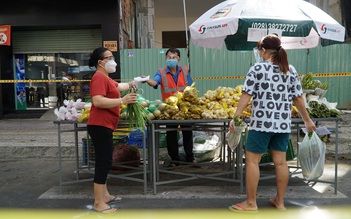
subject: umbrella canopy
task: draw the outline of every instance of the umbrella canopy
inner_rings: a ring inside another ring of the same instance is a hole
[[[297,49],[312,48],[320,45],[325,46],[345,41],[345,28],[325,12],[312,4],[301,0],[227,0],[213,7],[196,20],[190,27],[191,40],[194,45],[209,48],[222,49],[224,42],[228,50],[250,50],[257,45],[258,41],[267,34],[274,33],[278,34],[281,38],[283,48],[288,49]]]

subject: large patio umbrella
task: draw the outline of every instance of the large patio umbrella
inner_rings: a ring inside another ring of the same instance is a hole
[[[227,0],[215,6],[206,12],[190,25],[191,40],[194,45],[207,48],[214,48],[221,49],[224,43],[228,50],[250,50],[255,47],[258,41],[264,36],[270,33],[277,33],[281,38],[283,48],[288,49],[297,49],[312,48],[320,45],[325,46],[337,43],[343,42],[345,38],[345,28],[325,12],[312,4],[301,0]]]

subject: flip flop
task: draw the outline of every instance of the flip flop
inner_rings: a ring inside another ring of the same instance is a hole
[[[122,199],[122,198],[117,196],[116,194],[114,197],[114,198],[107,202],[107,204],[112,204],[116,202],[120,202]]]
[[[118,212],[116,208],[113,208],[112,206],[108,206],[110,207],[102,210],[98,210],[94,209],[94,212],[103,214],[107,215],[116,214]],[[115,211],[111,212],[108,211],[112,210],[115,209]]]
[[[253,210],[245,208],[244,206],[238,203],[238,204],[233,205],[228,207],[229,210],[235,212],[240,213],[244,213],[253,214],[258,213],[258,210]]]
[[[285,207],[281,208],[278,208],[276,203],[274,199],[270,199],[269,202],[270,204],[278,210],[283,211],[287,210],[286,209]]]

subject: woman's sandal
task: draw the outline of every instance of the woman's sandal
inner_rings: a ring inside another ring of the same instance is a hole
[[[114,198],[107,202],[106,204],[112,204],[116,202],[120,202],[122,199],[122,198],[117,196],[116,194],[114,197]]]

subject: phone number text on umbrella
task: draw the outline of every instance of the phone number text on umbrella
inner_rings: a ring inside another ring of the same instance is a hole
[[[270,28],[271,29],[279,29],[285,32],[296,32],[296,30],[298,25],[296,24],[288,24],[270,23],[261,23],[253,22],[252,24],[252,28],[261,29],[266,29]]]

